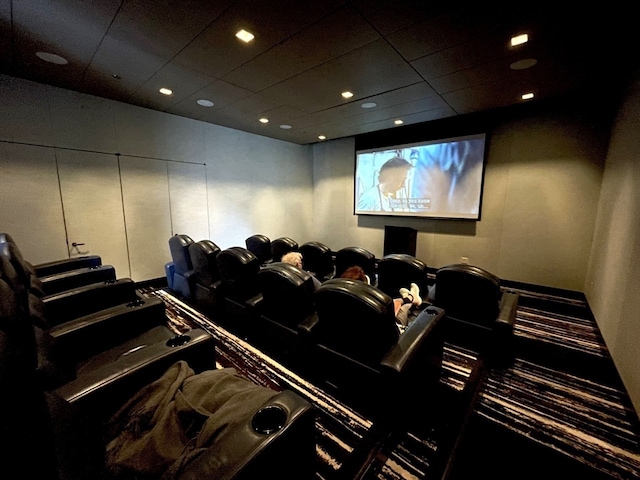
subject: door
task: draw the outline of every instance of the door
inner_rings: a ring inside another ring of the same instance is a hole
[[[70,256],[90,255],[101,255],[103,264],[115,266],[117,278],[131,277],[124,218],[118,159],[115,155],[65,150],[56,150],[62,198]]]

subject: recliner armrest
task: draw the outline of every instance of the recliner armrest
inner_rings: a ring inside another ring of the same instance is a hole
[[[215,338],[205,330],[197,328],[178,335],[165,326],[158,326],[118,346],[94,356],[78,369],[76,379],[56,389],[55,393],[67,401],[75,404],[87,412],[101,412],[105,414],[111,413],[120,406],[142,387],[158,378],[173,364],[179,360],[185,360],[194,371],[215,368]]]
[[[313,331],[314,327],[318,324],[319,320],[317,313],[313,311],[313,313],[300,323],[297,327],[298,334],[306,338],[311,336]]]
[[[77,361],[95,353],[100,352],[138,335],[156,326],[166,324],[165,305],[163,301],[155,296],[119,305],[92,313],[50,328],[48,333],[54,340],[56,349],[69,358]]]
[[[293,391],[285,390],[274,397],[266,403],[248,420],[235,426],[218,438],[214,444],[201,454],[180,473],[181,480],[194,480],[208,478],[231,480],[261,478],[312,479],[315,471],[315,416],[313,406]]]
[[[39,277],[55,274],[75,269],[93,267],[102,265],[102,260],[100,256],[96,255],[89,255],[87,256],[75,257],[66,259],[62,259],[38,264],[33,266],[36,275]]]
[[[397,343],[385,356],[381,362],[382,368],[395,374],[399,374],[406,370],[419,351],[429,343],[429,349],[434,344],[438,345],[441,341],[437,327],[444,315],[444,310],[440,308],[432,306],[427,306],[400,336]]]
[[[516,314],[519,298],[519,293],[511,291],[505,291],[502,295],[499,309],[499,313],[494,325],[497,332],[502,333],[511,334],[513,330],[516,319]]]
[[[100,265],[98,266],[74,269],[63,272],[38,277],[42,284],[42,290],[45,295],[49,295],[76,288],[89,284],[116,280],[116,275],[115,268],[110,265]]]

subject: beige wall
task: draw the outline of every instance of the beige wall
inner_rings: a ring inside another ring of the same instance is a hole
[[[10,232],[20,244],[27,259],[37,263],[66,256],[69,242],[86,240],[80,232],[67,240],[67,230],[77,232],[80,228],[67,228],[64,208],[72,209],[67,199],[76,198],[75,218],[85,206],[85,225],[113,225],[118,219],[105,219],[105,210],[121,215],[126,239],[116,242],[129,262],[120,262],[119,257],[87,243],[83,252],[104,255],[103,262],[118,264],[118,273],[138,281],[163,276],[165,263],[170,261],[167,239],[174,233],[187,233],[197,240],[209,238],[222,248],[244,244],[244,238],[255,233],[263,233],[273,238],[284,234],[303,241],[312,239],[313,206],[312,161],[310,148],[61,89],[0,75],[0,231]],[[95,168],[89,166],[83,174],[86,179],[96,175],[96,188],[107,188],[97,180],[106,180],[102,173],[105,163],[117,163],[120,197],[112,196],[113,209],[101,208],[88,200],[83,207],[81,194],[59,180],[60,162],[70,156],[87,163],[99,157]]]
[[[620,112],[612,135],[604,173],[593,244],[585,289],[585,293],[611,355],[633,401],[637,412],[640,412],[640,222],[640,138],[640,82],[636,79]]]
[[[397,219],[353,215],[353,195],[354,147],[353,138],[314,145],[314,197],[315,213],[320,228],[317,238],[336,250],[354,243],[369,249],[379,257],[383,254],[385,224],[407,226],[419,230],[416,255],[433,268],[456,262],[464,255],[471,263],[484,268],[504,279],[582,291],[585,279],[595,220],[605,151],[602,132],[597,132],[591,124],[573,116],[557,114],[550,116],[531,116],[499,126],[490,132],[481,221],[469,222],[417,219]]]

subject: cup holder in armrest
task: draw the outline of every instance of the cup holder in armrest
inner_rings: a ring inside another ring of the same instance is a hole
[[[439,313],[438,310],[436,310],[432,308],[428,308],[424,311],[428,314],[431,315],[437,315]]]
[[[263,434],[269,434],[279,430],[285,425],[287,418],[287,412],[283,407],[276,405],[270,405],[262,408],[254,415],[251,424],[254,431]]]
[[[173,337],[166,341],[166,345],[170,347],[178,347],[184,345],[190,341],[190,336],[185,334],[180,334],[182,335],[177,335]]]
[[[130,302],[126,305],[127,307],[132,308],[141,306],[145,304],[145,301],[141,298],[139,298],[135,300],[131,302]]]

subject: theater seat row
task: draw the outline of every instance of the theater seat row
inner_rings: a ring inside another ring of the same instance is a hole
[[[197,379],[215,371],[215,345],[213,337],[200,328],[177,334],[167,327],[163,303],[133,295],[134,300],[123,306],[101,308],[96,306],[107,304],[111,285],[123,285],[122,292],[127,292],[133,281],[112,281],[88,284],[51,295],[44,294],[34,266],[25,261],[17,245],[9,235],[2,234],[0,242],[0,435],[11,440],[9,448],[2,451],[2,470],[8,478],[112,478],[113,471],[106,471],[102,424],[131,398],[182,365]],[[234,418],[234,427],[225,429],[225,439],[206,446],[199,457],[183,463],[176,478],[208,478],[212,475],[227,478],[252,478],[256,471],[269,471],[280,478],[311,478],[313,470],[314,440],[313,411],[309,403],[290,391],[274,392],[239,378],[233,380],[243,384],[235,389],[253,389],[255,397],[267,400],[261,405],[248,404],[245,400],[229,395],[217,403],[240,402],[230,410],[242,411],[244,416]],[[58,304],[55,317],[49,317],[48,299],[62,295],[65,299],[64,308]],[[283,455],[288,450],[296,452],[301,461],[285,462]],[[19,462],[35,452],[39,462]],[[61,271],[72,262],[60,261],[55,268]],[[86,301],[85,291],[92,291],[93,302]],[[119,308],[130,309],[123,314],[114,312]],[[143,396],[136,400],[143,403],[150,400]],[[166,432],[161,431],[158,437],[161,442]],[[65,328],[67,335],[55,335]],[[91,312],[86,312],[92,302],[94,306]],[[144,311],[143,315],[129,313]],[[119,418],[127,419],[126,413]]]
[[[507,356],[514,323],[517,294],[501,291],[499,280],[489,273],[468,265],[454,265],[441,268],[436,272],[437,296],[427,314],[431,320],[416,323],[426,330],[420,331],[417,326],[400,336],[393,317],[393,298],[398,296],[399,287],[415,283],[426,293],[429,281],[426,263],[408,254],[392,254],[376,261],[371,253],[358,247],[345,248],[334,254],[333,279],[326,281],[316,292],[309,273],[291,265],[271,260],[263,264],[251,251],[242,247],[233,247],[223,250],[216,247],[207,250],[210,255],[206,263],[216,265],[217,281],[208,289],[216,299],[216,308],[208,311],[216,322],[243,337],[292,368],[337,390],[349,390],[352,395],[362,397],[367,385],[377,384],[373,377],[385,370],[385,378],[389,377],[389,369],[382,366],[398,341],[406,342],[418,351],[428,344],[428,358],[419,369],[423,378],[431,378],[439,366],[443,338],[487,353],[487,358]],[[354,264],[368,268],[378,283],[374,286],[335,277],[334,273]],[[169,241],[188,243],[191,254],[202,249],[201,244],[182,237]],[[366,369],[359,373],[348,365],[366,365]],[[198,278],[197,269],[192,261],[192,278]],[[319,243],[318,254],[330,251]],[[431,340],[427,343],[425,331],[429,332]],[[340,365],[339,357],[348,363]]]

